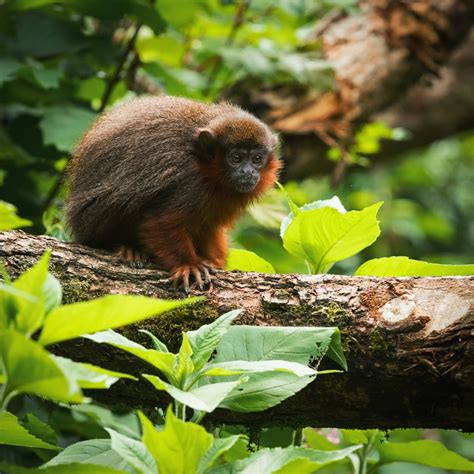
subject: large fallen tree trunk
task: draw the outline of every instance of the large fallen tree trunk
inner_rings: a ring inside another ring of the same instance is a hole
[[[325,426],[364,428],[427,427],[452,428],[474,431],[474,277],[402,278],[375,278],[328,275],[322,276],[260,274],[220,272],[205,303],[126,328],[122,331],[130,338],[144,342],[138,329],[145,328],[155,333],[175,350],[179,342],[180,332],[207,323],[223,312],[235,308],[245,309],[236,324],[303,326],[339,326],[343,334],[343,344],[349,365],[348,373],[323,376],[295,397],[264,413],[246,415],[225,411],[215,412],[214,419],[231,423],[244,423],[248,425]],[[52,249],[52,270],[63,285],[65,302],[69,303],[112,293],[153,295],[164,298],[181,298],[165,275],[152,268],[133,269],[113,255],[46,237],[31,236],[22,232],[0,233],[0,259],[14,278],[34,263],[46,249]],[[93,362],[116,370],[139,373],[144,367],[129,355],[103,346],[99,350],[89,341],[69,341],[54,349],[77,360]],[[133,406],[156,406],[159,394],[146,383],[120,382],[106,393],[105,401]]]

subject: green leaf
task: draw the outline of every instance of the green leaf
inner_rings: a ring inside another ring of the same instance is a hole
[[[237,316],[243,311],[241,310],[233,310],[222,315],[209,325],[203,325],[197,330],[188,332],[187,334],[192,347],[193,354],[192,359],[196,370],[200,370],[206,363],[209,359],[211,355],[218,345],[221,339]]]
[[[3,366],[6,379],[3,395],[4,399],[9,399],[20,393],[29,393],[59,401],[72,402],[84,402],[83,395],[73,379],[68,379],[55,362],[52,356],[40,345],[17,332],[10,330],[0,332],[0,361]]]
[[[11,204],[0,200],[0,231],[12,230],[17,228],[31,226],[32,222],[26,219],[21,218],[17,216],[17,208]],[[0,59],[0,84],[1,82],[1,69],[2,65]]]
[[[226,465],[211,470],[208,474],[222,474],[226,473],[239,474],[253,474],[257,473],[274,474],[289,474],[293,473],[304,474],[309,474],[322,467],[341,460],[345,458],[361,447],[359,446],[352,446],[344,449],[332,451],[320,451],[293,446],[285,448],[263,449],[254,453],[248,457],[244,459],[236,461],[233,465]]]
[[[275,273],[274,267],[267,261],[253,252],[241,249],[230,249],[229,252],[226,263],[226,270],[229,271],[237,270],[247,272],[269,273],[270,274]]]
[[[187,391],[182,390],[161,380],[159,377],[151,375],[145,374],[142,376],[151,383],[156,389],[168,392],[173,398],[179,402],[196,410],[207,412],[211,412],[216,409],[219,405],[234,388],[242,382],[241,380],[231,381],[233,382],[214,383],[200,386]]]
[[[168,347],[153,334],[149,331],[141,329],[139,332],[143,333],[149,336],[151,340],[155,350],[159,351],[160,352],[169,352],[169,351]]]
[[[137,416],[134,412],[124,413],[115,413],[109,409],[95,405],[76,405],[71,407],[70,408],[74,419],[83,422],[85,418],[104,428],[112,428],[124,435],[136,439],[141,439],[141,426]]]
[[[0,472],[7,474],[93,474],[123,474],[128,471],[114,469],[110,467],[93,464],[82,464],[84,463],[76,464],[77,463],[55,465],[50,467],[28,468],[0,463]],[[127,472],[133,472],[132,470]]]
[[[148,349],[118,334],[111,330],[89,335],[83,337],[85,337],[99,343],[107,343],[128,352],[145,361],[162,372],[171,380],[175,381],[175,369],[176,355],[168,352],[160,352],[152,349]]]
[[[43,133],[43,140],[45,145],[53,145],[59,150],[67,152],[72,150],[86,130],[96,118],[97,114],[81,108],[72,106],[54,106],[46,109],[43,117],[40,122],[39,126]]]
[[[193,423],[178,420],[173,413],[170,406],[167,411],[165,426],[162,432],[157,432],[149,420],[141,412],[139,414],[143,427],[143,441],[155,459],[160,474],[190,474],[196,472],[202,458],[211,446],[214,438],[202,427]]]
[[[26,334],[31,334],[37,330],[41,325],[46,311],[46,303],[45,298],[48,297],[48,306],[52,305],[51,301],[54,299],[52,295],[53,287],[52,280],[48,280],[48,268],[50,255],[50,251],[46,251],[39,261],[15,280],[12,285],[14,289],[27,294],[34,298],[15,298],[14,304],[16,312],[15,319],[15,328],[19,331]]]
[[[208,373],[209,370],[222,369],[229,372],[234,371],[234,373],[257,372],[268,372],[275,371],[286,372],[301,376],[315,376],[317,372],[303,364],[281,360],[246,361],[242,360],[234,360],[236,361],[220,362],[206,365],[202,375],[205,376],[214,375]]]
[[[9,412],[4,411],[0,413],[0,445],[9,445],[35,448],[59,450],[60,448],[50,443],[46,442],[32,434],[23,426],[22,426],[17,418]]]
[[[319,450],[328,451],[332,451],[337,449],[337,446],[330,441],[323,435],[319,433],[312,428],[305,428],[303,431],[305,439],[307,443],[310,448]]]
[[[283,237],[283,243],[286,250],[290,253],[305,260],[309,263],[313,273],[326,273],[334,263],[354,255],[370,245],[376,240],[380,233],[380,229],[376,217],[378,210],[381,206],[381,202],[359,211],[351,211],[344,214],[331,207],[325,207],[304,212],[297,215],[288,227]]]
[[[40,473],[46,468],[50,468],[64,465],[65,470],[71,463],[80,463],[86,465],[91,464],[119,469],[119,473],[126,471],[134,473],[134,470],[130,468],[126,460],[121,457],[119,453],[112,449],[112,443],[110,439],[92,439],[83,441],[70,445],[55,457],[42,466]],[[96,470],[86,471],[86,472],[95,474]],[[68,471],[62,471],[67,473]]]
[[[467,459],[454,452],[449,450],[439,442],[430,440],[420,440],[406,443],[393,443],[387,442],[379,445],[378,450],[380,457],[379,464],[384,464],[394,462],[408,462],[420,464],[441,469],[474,472],[474,462]]]
[[[41,420],[31,413],[27,413],[24,421],[23,426],[35,436],[39,438],[45,442],[53,445],[57,445],[57,436],[54,430],[47,424]]]
[[[328,353],[330,347],[334,347],[333,353],[340,353],[340,331],[336,328],[286,327],[268,327],[246,326],[231,326],[223,337],[216,349],[217,355],[211,362],[216,365],[221,362],[229,362],[237,360],[257,361],[270,360],[284,360],[307,365],[310,360],[318,361]]]
[[[183,385],[188,378],[194,371],[195,368],[193,363],[192,358],[193,351],[187,335],[184,331],[182,334],[182,341],[179,352],[176,358],[175,368],[174,370],[176,379],[181,386]]]
[[[291,373],[281,372],[264,372],[256,374],[248,374],[248,380],[230,393],[221,403],[219,407],[241,412],[252,412],[261,411],[274,406],[280,403],[284,400],[292,396],[314,380],[314,377],[306,376],[301,377]]]
[[[75,362],[66,358],[57,356],[53,356],[54,360],[63,372],[67,374],[69,379],[74,379],[78,386],[84,389],[106,389],[108,388],[121,378],[127,378],[133,380],[138,380],[136,377],[126,374],[105,369],[91,364]]]
[[[282,220],[280,230],[280,236],[282,239],[291,222],[293,221],[295,216],[303,212],[326,207],[330,207],[335,209],[343,214],[348,213],[337,196],[335,196],[326,200],[319,200],[308,203],[304,205],[300,208],[295,205],[287,194],[287,198],[290,205],[291,212]]]
[[[181,301],[168,301],[140,296],[124,295],[110,295],[90,301],[64,305],[52,311],[47,317],[39,340],[41,344],[46,345],[78,337],[85,334],[100,331],[111,328],[115,328],[143,320],[148,318],[185,305],[194,303],[198,299],[192,298]]]
[[[224,438],[215,438],[213,444],[201,459],[197,470],[197,474],[203,474],[208,469],[212,467],[220,457],[235,446],[240,440],[244,440],[246,438],[242,435],[235,435]]]
[[[105,428],[111,437],[111,448],[120,455],[129,465],[133,467],[136,472],[140,474],[157,474],[157,467],[154,459],[143,443],[123,435],[110,428]]]
[[[356,270],[355,275],[360,276],[394,277],[411,276],[445,276],[468,275],[474,275],[474,264],[459,265],[455,265],[432,263],[415,260],[402,256],[397,257],[391,257],[371,259],[363,264]]]
[[[43,67],[33,67],[32,72],[35,79],[40,85],[44,89],[55,89],[59,87],[60,80],[63,76],[63,72],[58,69],[47,69]]]

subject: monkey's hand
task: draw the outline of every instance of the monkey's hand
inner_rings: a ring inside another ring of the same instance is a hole
[[[198,289],[203,291],[205,286],[208,286],[209,290],[212,290],[211,272],[213,272],[213,269],[204,263],[194,265],[183,265],[178,267],[173,271],[172,278],[174,281],[175,287],[182,286],[186,294],[188,294],[190,290],[190,276],[192,276]]]

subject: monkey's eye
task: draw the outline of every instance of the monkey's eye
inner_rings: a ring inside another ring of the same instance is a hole
[[[263,162],[263,156],[259,154],[253,156],[252,160],[255,165],[261,165]]]
[[[230,156],[230,160],[231,164],[237,165],[241,163],[242,163],[242,155],[238,153],[235,153]]]

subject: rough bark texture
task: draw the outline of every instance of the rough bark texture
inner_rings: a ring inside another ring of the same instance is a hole
[[[368,120],[383,118],[392,126],[402,126],[411,131],[415,139],[391,148],[392,152],[419,145],[471,128],[474,107],[469,89],[473,76],[472,38],[453,58],[446,68],[442,68],[459,45],[463,43],[474,21],[474,2],[467,0],[416,0],[361,0],[361,15],[331,15],[327,23],[323,20],[314,33],[321,42],[324,55],[334,66],[336,89],[321,95],[309,89],[298,90],[283,88],[265,90],[254,86],[249,89],[248,97],[241,97],[241,87],[235,92],[247,107],[257,112],[276,130],[282,133],[288,177],[294,179],[323,170],[328,166],[323,157],[328,146],[338,144],[343,147],[349,142],[357,126]]]
[[[374,278],[337,276],[269,275],[220,272],[206,302],[123,329],[122,333],[145,344],[139,329],[148,328],[176,350],[181,331],[197,327],[234,308],[245,308],[236,324],[307,326],[338,326],[342,329],[345,353],[349,364],[349,373],[321,377],[295,397],[268,411],[247,416],[226,411],[216,412],[212,419],[250,425],[328,426],[362,428],[431,427],[474,430],[474,277],[402,278]],[[152,295],[164,298],[178,297],[166,275],[152,268],[135,270],[113,255],[46,237],[31,236],[22,232],[0,233],[0,258],[13,278],[34,263],[47,248],[52,249],[52,271],[63,283],[65,303],[75,302],[111,293]],[[140,373],[144,367],[129,355],[104,346],[98,350],[91,341],[65,342],[53,350],[77,360],[93,362],[111,369]],[[101,400],[114,404],[153,406],[164,402],[148,383],[121,382],[101,395]]]

